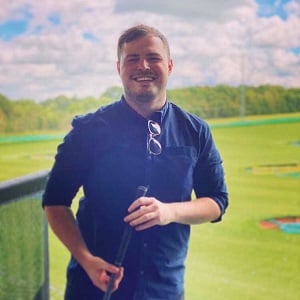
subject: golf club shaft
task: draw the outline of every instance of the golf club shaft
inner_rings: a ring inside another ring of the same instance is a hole
[[[127,251],[128,246],[130,241],[133,229],[130,225],[126,225],[125,229],[123,233],[120,245],[117,254],[114,264],[118,267],[121,267],[125,256]],[[114,273],[115,274],[111,274],[107,290],[105,294],[104,295],[103,300],[109,300],[111,296],[114,284],[116,278],[116,274]],[[148,190],[148,187],[142,186],[138,186],[137,190],[136,191],[136,199],[145,196]]]

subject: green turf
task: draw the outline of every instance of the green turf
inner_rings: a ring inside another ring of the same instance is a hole
[[[293,163],[299,162],[300,158],[300,122],[293,123],[265,124],[257,126],[213,128],[213,133],[218,147],[223,157],[230,197],[230,206],[223,222],[216,224],[208,224],[193,226],[191,244],[187,262],[186,285],[186,300],[193,300],[236,300],[277,300],[281,299],[290,300],[297,299],[300,294],[300,235],[284,233],[280,231],[260,229],[259,220],[289,215],[300,215],[300,182],[299,177],[294,177],[271,175],[255,175],[247,170],[254,166]],[[22,143],[11,145],[0,145],[0,162],[1,168],[0,179],[2,180],[50,167],[58,141]],[[50,234],[51,299],[62,299],[65,278],[65,270],[68,254],[54,236]]]
[[[34,172],[38,170],[46,169],[50,168],[54,161],[54,154],[55,154],[57,145],[61,140],[54,140],[52,141],[38,142],[28,143],[30,142],[7,144],[9,143],[1,144],[0,142],[0,164],[1,168],[0,177],[0,181],[11,179],[15,177],[22,176]]]
[[[247,167],[258,165],[299,162],[300,147],[292,146],[290,142],[299,139],[300,123],[292,124],[284,124],[234,128],[219,128],[214,130],[214,135],[223,157],[226,171],[231,203],[223,222],[218,224],[207,224],[193,227],[191,246],[187,264],[186,286],[188,300],[206,299],[216,300],[223,299],[263,300],[274,299],[295,300],[300,294],[300,278],[299,274],[300,258],[300,235],[292,235],[277,231],[264,230],[259,227],[259,221],[274,216],[300,215],[300,183],[299,178],[272,176],[259,176],[246,172]]]
[[[0,226],[1,230],[0,239],[0,299],[4,300],[9,299],[33,299],[44,282],[44,261],[43,256],[44,252],[43,241],[44,221],[39,210],[40,206],[39,196],[35,197],[32,196],[15,202],[12,202],[8,205],[2,205],[0,211]],[[21,256],[19,250],[22,249]]]

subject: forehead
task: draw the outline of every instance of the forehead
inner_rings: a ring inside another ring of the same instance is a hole
[[[163,56],[167,55],[167,51],[166,47],[163,42],[160,38],[152,35],[147,35],[145,36],[130,42],[124,44],[121,52],[121,56],[125,56],[133,54],[143,55],[151,53],[155,53],[159,54]]]

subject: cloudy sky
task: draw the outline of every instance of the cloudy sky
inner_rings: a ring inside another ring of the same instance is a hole
[[[61,95],[81,97],[92,96],[98,97],[105,89],[113,85],[122,85],[116,70],[116,45],[119,34],[133,24],[143,23],[157,27],[168,37],[175,67],[169,82],[169,88],[197,85],[207,85],[226,84],[235,86],[243,83],[251,85],[268,84],[276,84],[291,87],[300,87],[300,0],[209,0],[186,0],[182,1],[166,0],[68,0],[61,1],[51,0],[1,0],[0,13],[0,93],[12,99],[21,99],[28,98],[38,101]]]

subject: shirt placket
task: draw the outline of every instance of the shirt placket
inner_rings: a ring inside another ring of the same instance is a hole
[[[149,284],[149,265],[151,262],[151,255],[149,245],[150,247],[150,240],[148,236],[147,231],[140,233],[139,250],[139,262],[137,290],[135,292],[133,300],[149,300],[149,295],[147,295],[147,284]],[[154,167],[155,157],[147,151],[146,155],[145,168],[145,185],[151,187],[152,168]],[[156,113],[153,119],[161,124],[161,113]],[[148,135],[147,138],[148,140]]]
[[[150,260],[149,245],[148,239],[146,233],[140,233],[140,238],[139,245],[140,249],[138,273],[138,280],[137,287],[138,287],[135,293],[133,300],[147,300],[147,295],[146,293],[148,281],[148,265]]]

